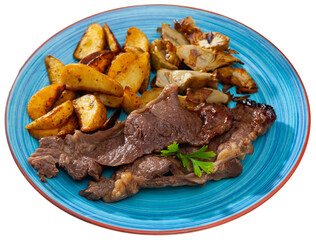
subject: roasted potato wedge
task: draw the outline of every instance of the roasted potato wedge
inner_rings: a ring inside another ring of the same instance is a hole
[[[77,127],[78,126],[78,122],[77,117],[73,114],[67,122],[62,126],[58,128],[48,129],[32,129],[28,130],[31,136],[37,139],[40,139],[44,137],[54,136],[63,137],[68,134],[72,134]]]
[[[78,125],[78,120],[75,114],[73,113],[71,117],[69,119],[64,125],[60,127],[58,132],[57,135],[58,137],[62,137],[68,134],[70,134],[74,133],[75,129],[77,129]]]
[[[54,136],[58,136],[57,135],[59,131],[59,128],[56,128],[52,129],[29,129],[28,131],[31,136],[36,139],[40,139],[44,137]]]
[[[145,92],[148,88],[151,76],[151,65],[149,61],[148,60],[147,71],[145,78],[142,83],[140,88],[139,91],[141,94]]]
[[[155,99],[159,96],[163,89],[164,88],[153,88],[151,89],[150,89],[144,92],[141,96],[141,100],[143,104],[144,105],[145,105],[149,102]]]
[[[113,33],[109,27],[106,23],[104,23],[103,28],[104,28],[106,41],[108,46],[111,51],[116,53],[121,52],[121,48],[122,49],[116,38]]]
[[[69,100],[56,107],[49,112],[39,118],[38,118],[26,126],[25,128],[29,130],[33,129],[40,130],[38,129],[44,130],[58,128],[65,124],[71,116],[74,110],[73,103]]]
[[[92,94],[94,95],[106,106],[114,108],[117,108],[121,106],[123,99],[123,95],[122,97],[118,97],[104,94],[96,92]]]
[[[105,31],[99,23],[93,23],[89,25],[87,29],[83,35],[76,48],[73,55],[77,60],[80,60],[92,53],[95,52],[102,50],[106,47],[105,35]]]
[[[126,86],[124,90],[124,94],[123,98],[122,107],[125,113],[129,114],[130,113],[134,110],[138,108],[142,105],[142,102],[140,98],[137,94],[137,93],[132,90],[129,86]]]
[[[125,42],[124,49],[127,48],[131,47],[132,48],[134,47],[139,48],[146,52],[150,51],[149,50],[149,42],[146,35],[139,29],[135,27],[132,27],[128,29]]]
[[[131,52],[127,52],[119,55],[113,60],[111,66],[108,71],[108,76],[116,81],[121,84],[124,89],[128,85],[134,92],[138,92],[144,80],[148,74],[149,55],[150,54],[146,52],[139,56],[135,53]]]
[[[102,50],[97,52],[96,52],[89,55],[84,58],[80,61],[80,63],[85,64],[96,69],[97,70],[103,73],[106,69],[111,63],[115,55],[115,53],[107,50]]]
[[[89,132],[94,131],[100,128],[106,120],[107,116],[107,112],[105,107],[98,98],[91,94],[87,94],[83,96],[74,100],[73,101],[74,108],[79,121],[80,130],[83,132]]]
[[[60,83],[60,77],[61,71],[64,66],[64,64],[59,60],[51,55],[47,55],[45,59],[45,63],[50,84],[59,83]]]
[[[66,84],[66,90],[84,90],[92,92],[96,92],[95,91],[115,96],[123,96],[123,90],[122,85],[111,77],[100,72],[91,67],[78,63],[70,64],[65,66],[62,70],[61,75],[61,82]]]
[[[53,84],[43,88],[33,95],[28,103],[27,107],[27,111],[30,117],[34,120],[42,116],[48,112],[52,109],[54,104],[58,99],[64,90],[65,89],[65,85],[61,83],[57,83],[59,84]]]
[[[61,94],[60,96],[54,104],[54,108],[55,107],[67,101],[68,100],[72,100],[76,98],[77,97],[77,93],[76,92],[71,90],[67,90],[65,89]]]

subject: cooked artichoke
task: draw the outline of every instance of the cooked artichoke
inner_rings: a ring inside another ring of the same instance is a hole
[[[166,42],[160,39],[158,39],[153,41],[150,45],[149,49],[151,57],[151,59],[153,67],[157,70],[161,68],[174,69],[172,70],[178,69],[179,64],[180,66],[180,61],[176,54],[176,49],[170,42]]]
[[[180,59],[184,61],[187,66],[196,71],[213,71],[218,68],[221,67],[233,64],[234,62],[243,63],[239,59],[235,57],[228,53],[223,52],[211,49],[205,49],[198,46],[192,45],[184,45],[177,48],[177,54]]]
[[[175,47],[184,45],[189,44],[189,42],[184,35],[176,30],[171,28],[169,24],[162,23],[162,39],[166,41],[170,41]]]
[[[157,71],[156,82],[155,84],[159,87],[165,87],[166,85],[174,83],[178,85],[179,92],[183,92],[188,88],[199,88],[207,86],[210,86],[217,89],[218,83],[217,85],[217,80],[212,73],[199,72],[195,71],[185,70],[175,70],[161,69]]]
[[[241,68],[223,67],[224,68],[217,69],[215,72],[217,78],[221,83],[226,84],[231,84],[237,86],[237,93],[253,93],[257,92],[258,88],[258,87],[254,81],[247,72],[246,70]]]

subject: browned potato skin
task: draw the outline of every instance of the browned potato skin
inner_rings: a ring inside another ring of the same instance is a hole
[[[111,51],[116,53],[121,52],[122,49],[116,38],[113,33],[109,27],[106,23],[104,23],[103,28],[104,28],[106,41],[108,46]]]
[[[58,128],[65,124],[71,116],[74,110],[74,108],[72,102],[68,100],[62,104],[56,107],[49,112],[39,118],[38,118],[26,126],[25,128],[29,130],[34,130],[32,129],[40,130],[44,130]]]
[[[54,103],[54,107],[55,107],[67,101],[68,100],[72,100],[76,98],[77,97],[77,93],[76,92],[71,90],[67,90],[65,89],[61,94],[57,101]]]
[[[142,105],[142,102],[139,96],[128,86],[126,86],[124,90],[124,94],[123,98],[122,107],[125,113],[129,114],[134,110],[138,108]]]
[[[109,107],[116,108],[120,107],[123,101],[123,95],[122,97],[118,97],[104,94],[96,92],[92,94],[95,95],[105,106]]]
[[[139,48],[146,52],[150,51],[149,50],[149,42],[147,36],[139,29],[135,27],[132,27],[128,29],[125,42],[124,49],[130,47],[134,47]]]
[[[58,136],[57,135],[59,131],[59,128],[56,128],[52,129],[29,129],[28,131],[31,136],[36,139],[40,139],[44,137],[54,136]]]
[[[142,95],[148,88],[151,76],[151,65],[149,61],[148,60],[147,71],[144,81],[143,79],[143,81],[139,90],[139,91]]]
[[[87,29],[83,35],[76,48],[73,55],[77,60],[80,60],[92,53],[95,52],[102,50],[106,47],[105,34],[104,30],[100,24],[98,23],[93,23],[89,25]]]
[[[63,137],[67,135],[67,134],[71,134],[74,133],[75,129],[77,129],[78,125],[78,120],[75,114],[72,114],[72,115],[68,121],[62,126],[60,127],[58,132],[57,135],[59,137]]]
[[[31,136],[37,139],[40,139],[44,137],[54,136],[63,137],[68,134],[72,134],[74,131],[78,126],[78,120],[75,114],[73,114],[67,122],[62,126],[58,128],[48,129],[32,129],[28,130]]]
[[[144,92],[141,97],[141,102],[142,100],[143,105],[145,105],[151,101],[155,99],[159,96],[163,89],[164,88],[153,88],[151,89],[150,89]]]
[[[47,86],[43,88],[33,95],[28,103],[27,107],[27,111],[30,117],[34,120],[42,116],[48,112],[52,109],[54,104],[58,99],[64,90],[65,89],[65,85],[61,83],[57,83],[59,84],[54,84]]]
[[[110,95],[115,96],[119,96],[117,97],[123,96],[123,89],[122,85],[113,79],[113,78],[98,71],[93,68],[83,64],[77,63],[72,64],[68,64],[62,69],[61,76],[61,80],[66,86],[66,90],[83,90],[93,92],[99,92]]]
[[[45,63],[49,80],[50,80],[50,84],[59,83],[60,83],[60,77],[61,71],[64,66],[64,64],[59,60],[51,55],[47,55],[45,59]]]
[[[94,131],[100,128],[106,120],[107,116],[107,112],[105,107],[98,98],[91,94],[87,94],[83,96],[74,100],[73,101],[74,108],[79,121],[80,130],[83,132],[89,132]]]
[[[150,54],[146,52],[139,56],[135,53],[131,52],[125,52],[117,56],[112,62],[111,66],[108,71],[107,75],[115,80],[121,84],[124,89],[128,85],[134,92],[138,92],[144,80],[148,74],[149,55]]]
[[[80,63],[85,64],[89,66],[94,68],[100,72],[104,73],[106,69],[111,63],[116,53],[107,50],[103,50],[91,54],[87,56],[80,61]]]

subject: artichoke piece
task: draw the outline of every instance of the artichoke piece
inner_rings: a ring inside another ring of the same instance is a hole
[[[177,48],[177,54],[180,59],[184,61],[187,66],[196,71],[213,71],[218,68],[224,66],[231,65],[236,62],[243,63],[239,59],[235,57],[228,53],[223,52],[211,49],[205,49],[198,46],[192,45],[184,45]]]
[[[165,87],[166,85],[174,83],[178,85],[179,92],[183,92],[188,88],[199,88],[207,86],[210,86],[217,89],[218,84],[214,74],[210,73],[201,72],[186,70],[175,70],[161,69],[157,71],[156,82],[155,84],[159,87]]]
[[[210,49],[215,49],[219,51],[226,51],[229,47],[230,38],[218,32],[211,32],[206,35],[206,39],[199,41],[198,44],[200,47]]]
[[[176,30],[171,28],[169,24],[162,23],[162,39],[166,41],[170,41],[175,47],[189,44],[189,42],[184,35]]]
[[[232,97],[232,95],[226,94],[221,91],[215,89],[205,88],[196,89],[188,88],[187,90],[186,97],[186,101],[197,105],[201,103],[221,103],[226,104],[231,101]]]
[[[155,69],[157,70],[161,68],[173,69],[173,70],[177,69],[181,62],[180,61],[176,54],[176,49],[170,42],[166,42],[160,39],[158,39],[153,41],[150,45],[149,49],[151,57],[152,64]]]
[[[241,68],[224,67],[219,69],[218,69],[214,72],[218,81],[224,84],[231,84],[237,86],[237,93],[255,93],[258,91],[258,87],[254,81],[250,76],[245,69]]]

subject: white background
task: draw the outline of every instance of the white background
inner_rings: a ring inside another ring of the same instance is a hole
[[[105,0],[97,1],[66,0],[42,1],[22,1],[12,0],[1,3],[0,12],[1,25],[0,36],[0,65],[1,73],[0,77],[1,135],[1,150],[0,193],[0,214],[2,222],[0,226],[0,239],[122,239],[139,240],[151,238],[160,239],[251,239],[315,239],[316,215],[316,186],[315,139],[315,132],[312,125],[310,140],[307,149],[300,165],[292,177],[282,189],[268,201],[253,211],[233,221],[217,227],[192,233],[164,236],[151,236],[123,233],[102,228],[85,222],[74,217],[54,206],[37,192],[26,180],[17,167],[7,145],[3,121],[4,117],[5,105],[9,91],[21,67],[28,58],[41,44],[58,31],[83,18],[103,11],[124,6],[154,3],[170,3],[206,9],[229,17],[241,22],[254,29],[270,40],[286,55],[298,72],[307,90],[312,113],[315,109],[316,102],[315,68],[316,18],[312,0],[290,1],[265,0],[261,1],[230,0],[220,1],[209,0],[203,1],[136,1]]]

